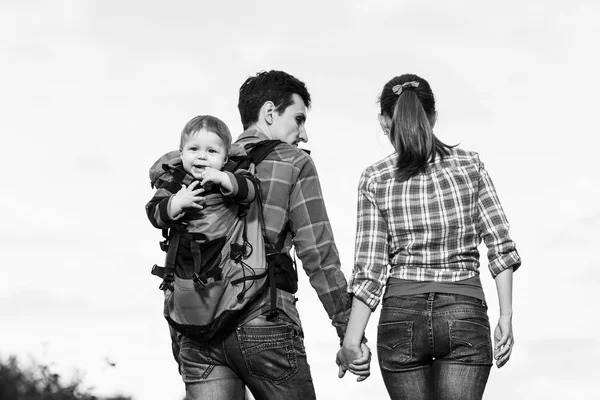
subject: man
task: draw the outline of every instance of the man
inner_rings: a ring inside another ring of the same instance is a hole
[[[256,168],[261,187],[266,238],[273,246],[285,237],[284,257],[288,257],[292,243],[312,284],[342,341],[350,311],[346,280],[340,268],[340,261],[322,196],[318,175],[311,157],[296,146],[308,140],[305,123],[311,99],[304,83],[283,71],[267,71],[247,79],[240,88],[238,105],[244,130],[236,142],[240,145],[271,139],[277,139],[286,142],[276,147]],[[294,281],[293,270],[278,272],[276,299],[277,313],[271,313],[271,295],[269,289],[251,304],[239,321],[236,329],[202,344],[177,334],[178,360],[188,399],[244,399],[244,386],[248,387],[256,399],[315,399],[315,394],[312,379],[304,348],[303,333],[293,294],[280,288],[279,282]],[[366,344],[356,347],[349,359],[356,360],[350,370],[364,380],[369,374],[370,351]],[[346,362],[342,369],[349,369]]]

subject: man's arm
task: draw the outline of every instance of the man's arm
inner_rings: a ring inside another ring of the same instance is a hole
[[[326,210],[316,169],[310,156],[302,155],[302,161],[297,179],[292,188],[290,197],[289,210],[289,216],[291,228],[295,232],[294,243],[299,257],[311,283],[337,331],[338,336],[343,339],[350,311],[350,305],[345,277],[341,269],[339,256]]]

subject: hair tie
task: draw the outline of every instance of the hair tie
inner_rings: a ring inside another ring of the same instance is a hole
[[[409,88],[415,88],[419,86],[419,82],[413,81],[409,82],[407,82],[393,86],[392,89],[393,93],[399,96],[403,91],[404,89]]]

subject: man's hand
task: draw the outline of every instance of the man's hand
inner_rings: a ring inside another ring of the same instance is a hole
[[[495,347],[494,348],[494,355],[497,367],[500,368],[509,360],[514,344],[514,339],[512,329],[512,316],[500,316],[498,323],[495,329],[494,336]]]
[[[359,347],[342,347],[338,352],[336,358],[336,363],[339,368],[338,377],[343,378],[347,370],[358,376],[357,382],[365,381],[370,375],[370,369],[371,353],[369,347],[364,343]]]
[[[201,210],[203,207],[199,203],[203,201],[204,197],[198,196],[205,190],[201,187],[195,190],[195,188],[199,183],[198,181],[194,181],[187,187],[183,184],[181,189],[175,194],[171,200],[169,211],[171,218],[176,218],[183,212],[190,210]]]

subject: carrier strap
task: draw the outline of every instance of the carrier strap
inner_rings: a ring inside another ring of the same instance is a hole
[[[243,282],[251,280],[256,280],[261,279],[267,275],[267,272],[264,272],[264,273],[257,275],[248,276],[231,281],[231,282],[232,285],[236,285]]]
[[[244,146],[248,155],[250,156],[254,165],[257,165],[264,160],[265,157],[269,154],[280,144],[285,143],[280,140],[264,140],[262,141],[250,143]]]
[[[289,231],[289,221],[286,225],[274,247],[270,244],[266,234],[266,230],[264,224],[264,220],[262,204],[261,191],[259,190],[259,196],[258,200],[260,205],[261,215],[261,222],[264,240],[266,244],[267,256],[266,260],[267,264],[270,290],[270,317],[274,316],[278,313],[277,308],[277,289],[275,279],[274,265],[268,262],[270,256],[276,257],[284,247],[286,238]],[[279,140],[266,140],[252,143],[245,146],[246,152],[251,158],[255,166],[257,165],[280,144],[285,143]]]
[[[288,222],[281,233],[277,243],[273,249],[273,252],[267,253],[267,265],[269,274],[270,296],[271,305],[270,312],[270,316],[273,317],[278,313],[276,301],[277,297],[277,289],[275,280],[275,276],[274,265],[269,264],[269,257],[272,256],[276,258],[283,248],[287,237],[287,233],[291,230]],[[265,242],[267,239],[265,236]]]

